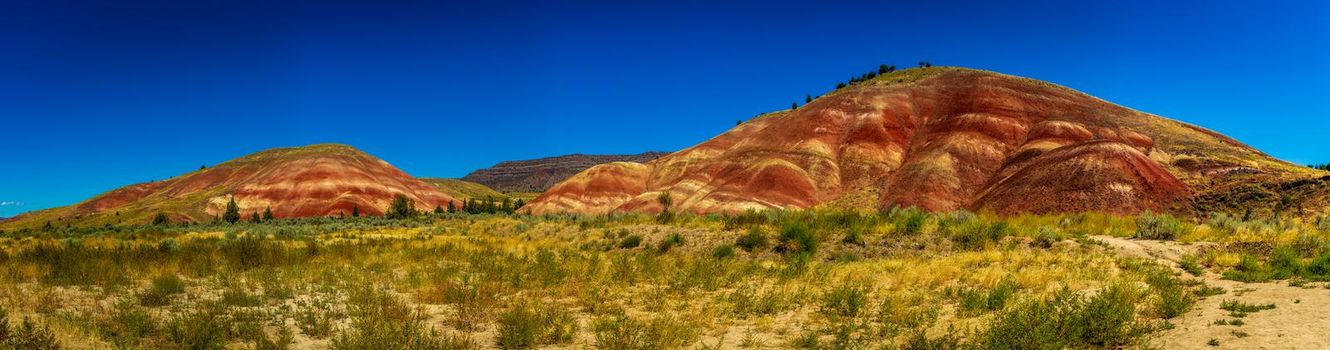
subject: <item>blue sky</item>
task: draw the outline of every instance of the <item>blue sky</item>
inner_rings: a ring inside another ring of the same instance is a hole
[[[1206,126],[1295,163],[1330,162],[1324,138],[1330,123],[1330,5],[1320,1],[1229,2],[1087,1],[732,2],[722,1],[503,2],[55,1],[0,1],[0,104],[0,216],[72,203],[126,184],[165,178],[266,148],[328,142],[352,144],[417,176],[457,177],[503,160],[573,153],[620,153],[680,149],[706,139],[760,112],[782,108],[883,63],[907,67],[919,61],[987,69],[1056,82],[1132,108]]]

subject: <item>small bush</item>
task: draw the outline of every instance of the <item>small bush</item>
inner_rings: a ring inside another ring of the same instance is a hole
[[[677,233],[673,233],[665,239],[660,242],[657,249],[659,253],[666,253],[674,247],[683,245],[686,242],[682,235]]]
[[[176,274],[163,274],[154,278],[151,283],[149,289],[139,294],[138,298],[141,305],[146,306],[163,306],[169,304],[169,300],[170,296],[185,292],[183,281]]]
[[[637,248],[641,244],[643,240],[641,236],[636,234],[632,234],[624,238],[620,241],[618,245],[620,249],[632,249]]]
[[[1033,246],[1046,249],[1050,248],[1057,242],[1062,241],[1062,237],[1056,229],[1045,226],[1038,227],[1037,233],[1032,241]]]
[[[991,224],[987,224],[982,221],[977,220],[964,223],[952,230],[951,240],[958,246],[963,249],[973,250],[990,246],[998,242],[1010,234],[1010,229],[1008,225],[1005,221],[999,221]]]
[[[645,321],[635,319],[621,312],[597,319],[594,324],[594,335],[597,347],[607,349],[654,349],[679,348],[691,343],[698,337],[699,333],[686,322],[678,322],[667,316]]]
[[[895,233],[901,235],[915,235],[923,232],[923,227],[927,222],[928,214],[922,210],[913,207],[906,209],[893,212],[895,224]]]
[[[97,328],[103,339],[107,340],[118,348],[139,348],[139,342],[151,335],[157,328],[155,321],[143,308],[137,306],[131,301],[123,301],[115,304],[115,308],[103,319],[97,321]]]
[[[1144,328],[1136,324],[1134,311],[1136,302],[1135,292],[1128,287],[1115,285],[1104,289],[1092,297],[1086,297],[1066,289],[1045,300],[1032,300],[1004,311],[988,323],[989,327],[978,335],[975,340],[979,348],[992,349],[1021,349],[1034,348],[1049,349],[1072,348],[1110,348],[1128,345],[1144,332]]]
[[[1191,308],[1195,301],[1195,297],[1180,285],[1179,281],[1171,275],[1165,272],[1160,271],[1149,274],[1146,279],[1146,282],[1158,298],[1154,304],[1154,314],[1159,317],[1165,319],[1173,318],[1181,315]]]
[[[1182,224],[1178,219],[1166,214],[1155,214],[1147,211],[1139,215],[1136,219],[1136,224],[1137,230],[1135,236],[1136,238],[1157,240],[1172,240],[1176,238],[1181,234],[1183,229]]]
[[[717,247],[713,250],[712,257],[716,259],[721,260],[732,258],[736,253],[733,245],[726,244]]]
[[[747,233],[736,240],[735,245],[744,250],[750,253],[767,249],[770,245],[769,240],[766,235],[762,232],[760,228],[752,227]]]
[[[1200,276],[1204,274],[1204,269],[1199,265],[1198,258],[1193,255],[1186,255],[1188,256],[1183,256],[1179,262],[1179,267],[1183,270],[1194,276]]]
[[[352,292],[350,300],[351,321],[347,330],[331,340],[329,348],[343,350],[374,349],[469,349],[477,347],[472,340],[464,336],[446,335],[426,325],[426,317],[412,308],[390,292],[369,288]]]
[[[812,254],[816,252],[818,245],[818,241],[814,235],[804,223],[800,222],[788,223],[782,228],[776,249],[779,253],[794,254]]]
[[[532,307],[522,304],[509,309],[498,317],[498,330],[495,341],[496,345],[502,349],[528,349],[543,345],[550,345],[571,342],[578,329],[576,320],[570,313],[563,309],[551,305],[543,308]]]
[[[59,349],[60,347],[56,340],[52,331],[46,325],[39,325],[27,317],[24,317],[19,325],[15,327],[10,326],[8,320],[8,315],[6,310],[0,308],[0,348],[11,349],[29,349],[36,350]]]
[[[177,348],[186,349],[222,349],[227,341],[228,323],[214,305],[208,305],[188,312],[174,316],[167,322],[166,329],[168,338]]]
[[[866,288],[848,284],[844,284],[827,291],[823,296],[821,310],[825,314],[842,317],[854,317],[860,314],[868,301]]]

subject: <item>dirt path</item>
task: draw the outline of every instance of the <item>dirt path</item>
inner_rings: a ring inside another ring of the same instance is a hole
[[[1221,279],[1218,274],[1207,272],[1201,279],[1207,284],[1224,288],[1226,293],[1199,300],[1191,311],[1172,320],[1176,327],[1156,335],[1149,345],[1163,349],[1330,349],[1330,291],[1322,284],[1294,287],[1284,282],[1270,283],[1245,283]],[[1196,251],[1200,246],[1161,241],[1135,240],[1104,236],[1091,237],[1107,245],[1120,254],[1151,259],[1176,269],[1181,257]],[[1250,304],[1275,304],[1275,309],[1251,313],[1241,318],[1243,325],[1214,325],[1215,321],[1239,319],[1229,315],[1229,311],[1221,310],[1219,305],[1225,300],[1235,300]],[[1218,345],[1211,345],[1211,339],[1218,341]]]

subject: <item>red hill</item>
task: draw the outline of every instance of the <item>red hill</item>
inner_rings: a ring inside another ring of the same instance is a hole
[[[670,192],[676,209],[700,213],[776,208],[917,206],[933,210],[991,210],[1001,213],[1092,211],[1124,213],[1178,209],[1199,193],[1257,177],[1285,178],[1311,174],[1310,170],[1279,161],[1234,140],[1205,129],[1119,106],[1058,85],[991,72],[947,67],[899,70],[832,92],[798,108],[760,116],[707,141],[647,163],[615,163],[599,165],[561,182],[523,208],[529,213],[644,211],[659,211],[658,193]]]
[[[381,160],[349,146],[332,144],[323,144],[301,147],[272,149],[252,154],[168,180],[132,185],[110,191],[76,205],[20,215],[5,224],[13,227],[43,225],[47,220],[59,223],[72,222],[75,226],[148,222],[159,212],[165,213],[174,221],[207,222],[219,215],[232,197],[236,200],[243,217],[270,208],[276,217],[297,217],[350,215],[355,207],[364,215],[379,215],[387,208],[395,195],[402,194],[414,201],[418,209],[431,210],[437,205],[446,206],[449,200],[460,206],[459,201],[441,192],[434,186],[413,177]]]

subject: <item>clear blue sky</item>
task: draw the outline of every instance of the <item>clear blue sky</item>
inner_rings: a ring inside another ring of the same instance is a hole
[[[499,161],[571,153],[619,153],[679,149],[700,142],[762,111],[779,109],[883,63],[907,67],[921,61],[994,70],[1058,83],[1137,109],[1195,123],[1235,137],[1277,157],[1297,163],[1330,162],[1326,135],[1330,128],[1330,6],[1321,1],[1199,1],[1160,5],[1158,1],[936,2],[836,2],[610,1],[602,2],[381,1],[360,3],[253,1],[8,1],[0,4],[0,201],[0,216],[68,204],[126,184],[161,179],[267,148],[329,142],[352,144],[417,176],[457,177]]]

